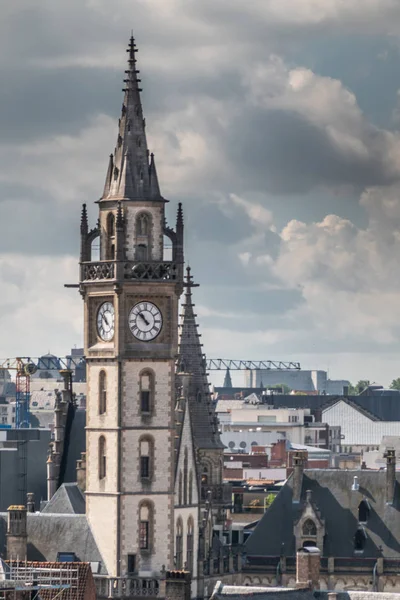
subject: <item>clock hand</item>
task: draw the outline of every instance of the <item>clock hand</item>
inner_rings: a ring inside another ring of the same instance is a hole
[[[110,325],[106,314],[103,315],[105,321],[108,327]]]
[[[150,324],[147,319],[146,319],[142,313],[139,313],[138,317],[139,315],[143,321],[144,321],[147,326],[151,325]]]

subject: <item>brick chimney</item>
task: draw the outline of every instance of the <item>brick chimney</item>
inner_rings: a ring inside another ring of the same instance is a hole
[[[165,600],[190,600],[191,596],[191,573],[187,571],[166,571],[165,589],[166,587],[165,596]]]
[[[395,484],[396,474],[396,459],[395,452],[394,448],[387,448],[384,456],[386,459],[386,501],[389,505],[393,503],[394,495]]]
[[[25,506],[21,505],[11,505],[8,509],[8,521],[6,538],[7,540],[7,560],[13,560],[17,559],[23,561],[27,560],[27,511]]]
[[[83,493],[86,491],[86,452],[82,452],[81,454],[81,458],[77,460],[76,470],[77,484],[80,489]]]
[[[302,485],[304,468],[306,463],[307,457],[307,453],[303,451],[296,451],[293,456],[293,502],[300,502],[301,496]]]
[[[31,492],[27,494],[27,512],[34,513],[35,511],[35,506],[34,493]]]
[[[320,550],[316,547],[307,546],[297,551],[296,560],[296,587],[301,588],[306,587],[312,590],[319,590],[320,564]]]

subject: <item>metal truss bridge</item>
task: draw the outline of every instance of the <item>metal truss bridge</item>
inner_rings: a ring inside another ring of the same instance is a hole
[[[78,366],[82,366],[85,362],[85,358],[76,358],[68,356],[63,358],[47,355],[42,357],[29,357],[7,358],[0,359],[0,368],[23,370],[26,375],[32,375],[37,369],[46,370],[54,370],[73,369]],[[216,359],[206,359],[206,369],[210,371],[221,370],[301,370],[300,362],[291,362],[264,360],[255,361],[251,360],[247,360],[225,359],[220,358]]]

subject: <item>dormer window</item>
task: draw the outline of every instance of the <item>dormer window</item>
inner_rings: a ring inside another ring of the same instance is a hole
[[[364,550],[367,537],[366,533],[363,527],[359,526],[355,534],[354,539],[354,551],[357,553],[362,553]]]
[[[315,524],[311,519],[308,519],[304,522],[302,530],[303,536],[307,536],[316,537],[317,533],[316,525]]]
[[[369,518],[370,514],[370,506],[367,500],[363,499],[360,504],[358,508],[358,520],[360,524],[366,524]]]

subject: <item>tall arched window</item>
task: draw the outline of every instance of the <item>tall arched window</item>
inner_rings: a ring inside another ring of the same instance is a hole
[[[115,218],[113,213],[109,213],[107,217],[107,232],[108,236],[112,237],[115,236]]]
[[[176,525],[176,569],[182,569],[183,563],[183,526],[181,518],[179,518]]]
[[[354,548],[355,552],[357,552],[362,553],[364,550],[367,537],[366,533],[363,527],[359,526],[355,534],[354,539]]]
[[[102,369],[99,374],[99,389],[98,393],[99,395],[99,414],[103,414],[106,413],[107,407],[107,381],[106,372]]]
[[[193,502],[193,472],[194,471],[190,470],[189,475],[189,493],[188,502],[190,506]]]
[[[151,215],[147,213],[142,213],[137,214],[136,221],[136,231],[135,252],[136,260],[143,261],[151,259],[150,253],[151,245]]]
[[[142,551],[150,551],[153,545],[153,506],[149,501],[145,501],[140,504],[139,511],[139,549]]]
[[[367,523],[369,517],[370,511],[370,507],[368,501],[364,498],[359,505],[358,510],[358,519],[359,523]]]
[[[187,559],[186,557],[187,567],[188,571],[192,572],[193,568],[193,540],[194,542],[193,533],[194,525],[193,518],[190,516],[187,523]]]
[[[100,436],[98,446],[98,471],[99,479],[101,480],[105,478],[106,476],[106,440],[104,436]]]
[[[140,374],[139,390],[140,398],[140,412],[144,415],[150,415],[152,411],[154,405],[153,401],[154,391],[154,374],[150,371],[145,371]]]
[[[181,505],[182,505],[182,492],[183,482],[182,471],[180,471],[179,476],[178,495],[178,504]]]
[[[153,466],[154,446],[153,439],[147,436],[140,439],[139,445],[140,465],[140,475],[141,479],[150,480],[152,476]]]
[[[107,229],[107,253],[106,260],[114,260],[115,256],[115,242],[114,244],[115,236],[115,217],[113,213],[109,213],[107,216],[107,221],[106,225]]]
[[[315,524],[311,519],[308,519],[304,522],[302,530],[304,536],[316,536],[317,532]]]
[[[188,497],[188,451],[187,447],[185,447],[184,456],[184,464],[183,485],[183,501],[184,505],[187,505]]]
[[[138,216],[137,223],[137,234],[140,236],[147,236],[149,232],[149,218],[147,214],[142,213]]]

